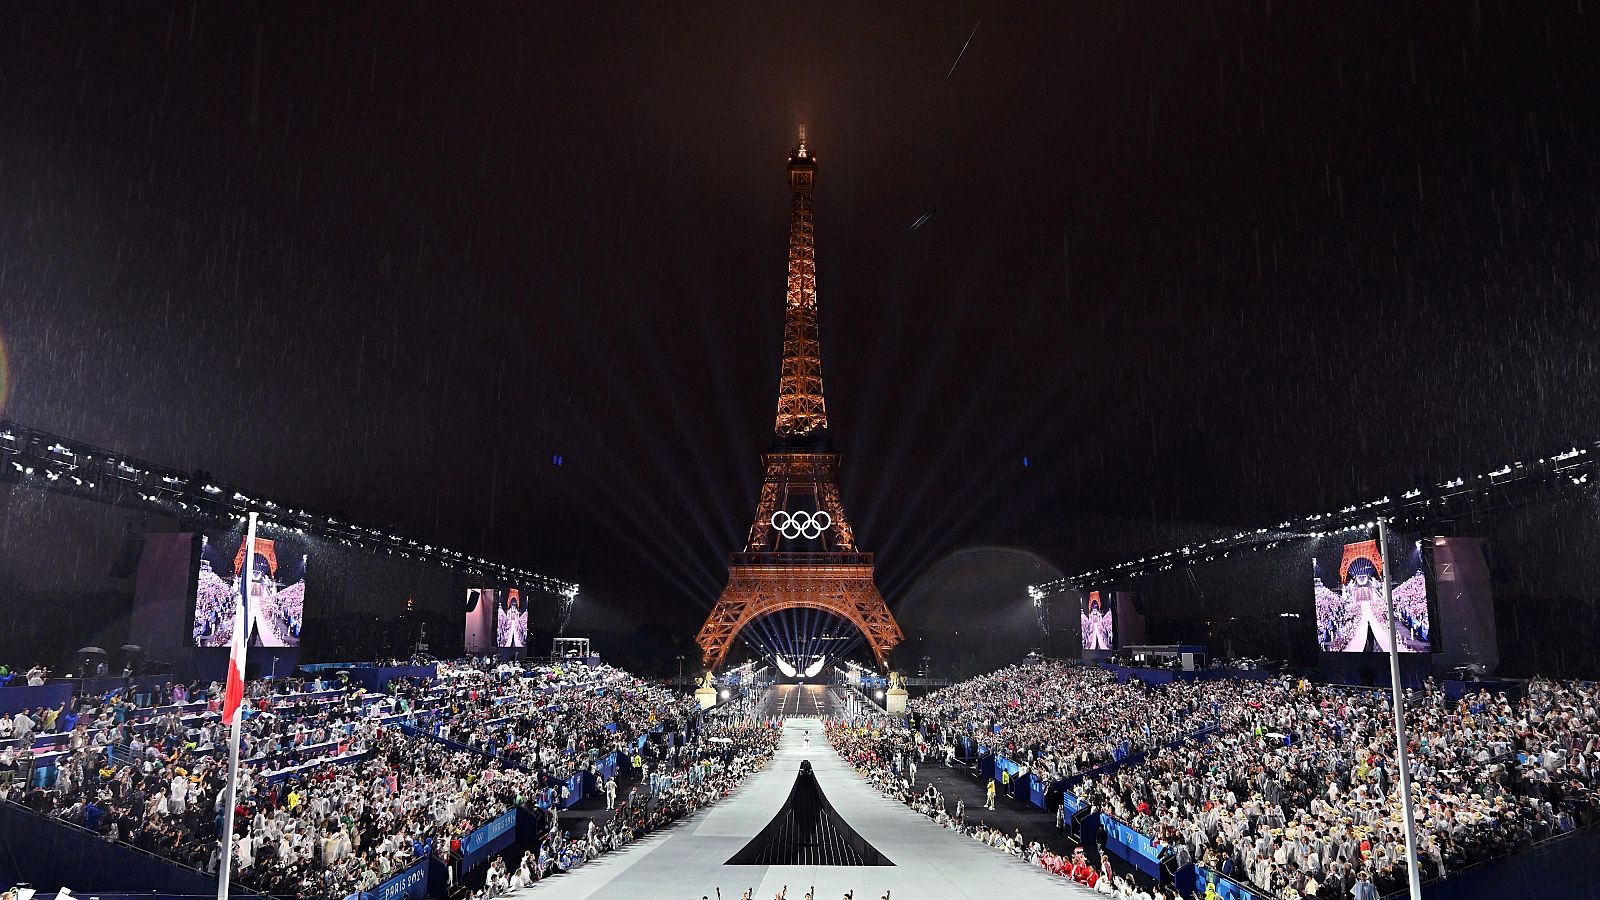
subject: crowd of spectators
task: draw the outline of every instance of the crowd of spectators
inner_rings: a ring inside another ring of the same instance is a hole
[[[472,900],[486,900],[561,872],[569,871],[728,796],[745,778],[764,767],[776,748],[780,732],[772,723],[741,716],[723,716],[707,720],[684,735],[682,744],[673,743],[662,756],[659,771],[620,801],[604,824],[596,825],[596,817],[587,818],[587,827],[577,831],[561,828],[557,816],[537,847],[525,851],[515,867],[497,860],[486,876],[484,887],[473,894]]]
[[[340,897],[372,887],[421,856],[440,848],[505,811],[532,792],[531,775],[486,765],[474,755],[404,738],[397,731],[379,729],[355,765],[322,765],[302,776],[270,781],[255,767],[242,767],[235,803],[236,834],[232,859],[241,885],[284,897]],[[218,841],[226,763],[221,755],[187,758],[153,757],[138,765],[63,770],[52,789],[31,788],[19,799],[31,808],[213,874],[220,866]]]
[[[767,728],[724,721],[703,726],[693,720],[693,702],[611,668],[442,665],[437,679],[395,683],[385,695],[300,680],[252,681],[247,686],[232,861],[239,884],[280,897],[341,897],[373,887],[423,856],[458,861],[461,837],[517,805],[540,817],[548,831],[528,869],[543,875],[569,867],[713,801],[767,758],[777,738]],[[227,733],[220,723],[220,685],[165,685],[78,699],[66,708],[21,715],[26,731],[62,726],[69,751],[56,760],[52,779],[0,779],[0,798],[209,873],[219,870]],[[637,769],[657,769],[642,795],[624,798],[621,812],[599,833],[565,834],[558,825],[567,776],[589,770],[615,749]]]
[[[933,744],[952,747],[963,737],[1029,765],[1044,778],[1061,778],[1182,737],[1218,722],[1224,707],[1210,686],[1187,682],[1153,688],[1133,679],[1121,684],[1108,671],[1056,662],[1039,662],[1014,666],[936,691],[908,705],[920,730]]]
[[[237,613],[239,591],[231,581],[224,579],[213,570],[209,560],[203,558],[198,571],[195,609],[192,636],[198,646],[229,646],[232,639],[234,617]]]
[[[44,684],[49,676],[46,668],[42,666],[33,666],[25,672],[15,671],[5,664],[0,664],[0,686],[40,686]]]
[[[683,728],[697,708],[693,698],[642,681],[615,667],[560,663],[515,670],[493,665],[441,665],[436,687],[445,691],[445,703],[425,716],[420,724],[439,736],[490,754],[516,765],[564,780],[575,772],[590,771],[599,759],[615,751],[630,757],[636,752],[639,737],[655,730],[672,733]],[[435,685],[411,689],[423,694]]]
[[[1264,680],[1177,681],[1165,685],[1117,684],[1109,673],[1089,667],[1039,663],[1013,667],[936,692],[911,705],[913,730],[897,736],[899,754],[921,741],[947,745],[964,736],[1052,780],[1081,773],[1105,762],[1126,759],[1129,764],[1094,773],[1071,789],[1081,800],[1145,833],[1177,863],[1199,862],[1270,897],[1346,897],[1364,875],[1385,895],[1405,887],[1405,852],[1389,692],[1319,684],[1285,676]],[[1422,877],[1440,877],[1600,819],[1600,716],[1595,687],[1534,679],[1521,699],[1480,691],[1451,702],[1434,682],[1408,692],[1406,714]]]
[[[831,746],[885,796],[903,803],[943,827],[955,830],[985,845],[1093,889],[1104,895],[1129,900],[1174,900],[1178,894],[1113,872],[1108,855],[1102,854],[1098,869],[1089,863],[1081,847],[1066,855],[1051,851],[1040,842],[1026,840],[1018,829],[1010,833],[985,823],[980,815],[972,817],[960,798],[952,805],[932,782],[918,790],[914,779],[918,759],[924,760],[929,749],[919,732],[900,725],[881,722],[868,724],[838,723],[828,725],[827,734]]]
[[[517,805],[543,818],[548,830],[520,862],[492,867],[482,894],[487,897],[574,867],[722,798],[771,756],[778,732],[747,709],[700,721],[690,700],[608,667],[442,664],[436,679],[396,682],[383,697],[303,680],[251,681],[242,739],[234,863],[241,884],[284,897],[340,896],[369,889],[422,856],[456,859],[461,836]],[[1077,797],[1151,837],[1172,863],[1197,862],[1278,899],[1347,896],[1365,875],[1382,895],[1404,887],[1404,851],[1388,693],[1293,678],[1124,684],[1100,669],[1046,662],[1012,667],[931,694],[911,705],[910,727],[885,721],[830,724],[828,741],[879,788],[945,827],[1113,896],[1147,900],[1156,892],[992,827],[916,779],[916,764],[966,738],[1052,781],[1124,760],[1073,785]],[[1521,697],[1477,691],[1452,702],[1433,682],[1409,692],[1405,705],[1423,878],[1444,876],[1600,819],[1600,688],[1534,679]],[[199,869],[216,872],[225,757],[218,684],[167,684],[76,698],[62,708],[25,710],[0,721],[0,774],[24,768],[35,737],[55,735],[61,744],[51,784],[0,777],[0,797]],[[619,798],[614,780],[605,793],[616,814],[578,829],[561,828],[562,790],[572,774],[591,772],[613,751],[641,782]],[[424,732],[403,734],[397,719]]]
[[[1402,889],[1406,880],[1404,838],[1388,693],[1282,679],[1258,684],[1248,715],[1238,726],[1149,756],[1143,763],[1078,786],[1077,795],[1172,847],[1180,862],[1194,859],[1276,897],[1346,896],[1364,871],[1382,895]],[[1523,700],[1479,692],[1451,704],[1434,684],[1409,693],[1406,707],[1419,862],[1424,880],[1450,873],[1597,820],[1596,751],[1600,741],[1592,689],[1535,680]]]

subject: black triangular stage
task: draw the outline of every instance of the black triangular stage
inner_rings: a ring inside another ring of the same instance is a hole
[[[808,761],[802,761],[797,779],[785,804],[766,827],[747,845],[724,864],[731,865],[887,866],[895,865],[852,829],[831,806],[824,795]]]

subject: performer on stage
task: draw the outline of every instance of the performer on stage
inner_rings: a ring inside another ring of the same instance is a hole
[[[1349,577],[1343,589],[1343,598],[1346,609],[1357,617],[1354,632],[1343,649],[1347,652],[1359,652],[1372,648],[1387,653],[1390,648],[1386,610],[1384,606],[1381,585],[1377,580],[1376,568],[1371,561],[1359,557],[1349,566]]]
[[[1090,650],[1111,650],[1113,641],[1113,619],[1111,611],[1103,608],[1100,592],[1091,590],[1086,601],[1081,621],[1083,649]]]
[[[527,619],[519,590],[510,589],[505,592],[505,600],[500,609],[497,626],[498,646],[504,648],[520,648],[526,646],[527,634]]]

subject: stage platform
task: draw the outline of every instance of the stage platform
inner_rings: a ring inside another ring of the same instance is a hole
[[[890,889],[893,898],[932,900],[936,898],[1057,897],[1093,898],[1098,894],[945,828],[878,793],[828,746],[819,718],[792,718],[787,721],[777,753],[765,769],[748,779],[735,794],[692,818],[569,872],[506,895],[521,900],[636,900],[642,898],[697,900],[703,896],[736,900],[746,888],[754,887],[757,900],[768,900],[787,884],[789,900],[800,900],[814,884],[817,900],[839,900],[849,890],[857,900],[878,900]],[[895,865],[854,867],[810,866],[736,866],[723,864],[759,833],[782,807],[793,786],[802,760],[809,760],[826,797],[843,819]]]

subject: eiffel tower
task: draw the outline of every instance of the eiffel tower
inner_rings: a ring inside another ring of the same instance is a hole
[[[840,499],[837,481],[839,458],[828,441],[817,316],[816,279],[812,197],[817,167],[802,126],[787,165],[791,207],[783,356],[773,443],[763,457],[764,477],[754,521],[743,551],[730,554],[728,583],[696,639],[708,671],[720,666],[741,629],[761,616],[787,609],[819,609],[849,621],[862,633],[880,665],[886,667],[889,651],[904,638],[873,579],[873,554],[860,551]]]

